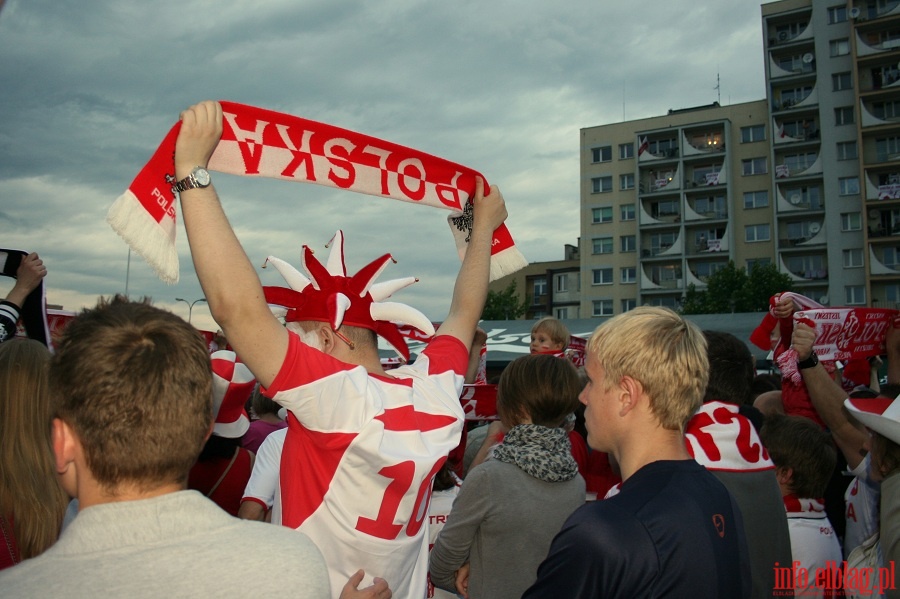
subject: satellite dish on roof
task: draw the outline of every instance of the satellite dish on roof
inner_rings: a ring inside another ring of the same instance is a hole
[[[829,303],[829,297],[826,295],[824,295],[819,298],[819,303],[823,305],[828,305]]]
[[[800,194],[792,194],[789,199],[789,202],[793,205],[797,205],[801,203],[802,198]]]
[[[809,231],[814,235],[820,231],[821,227],[819,223],[811,223],[809,226]]]
[[[814,59],[814,55],[811,53],[807,53],[803,55],[802,59],[803,63],[808,64],[812,63]]]
[[[861,13],[861,9],[858,7],[854,7],[849,10],[850,17],[855,19],[859,17]]]

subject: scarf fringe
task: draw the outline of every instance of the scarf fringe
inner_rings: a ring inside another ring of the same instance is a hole
[[[174,243],[174,219],[164,219],[162,223],[157,222],[144,208],[131,190],[128,190],[117,198],[108,211],[107,221],[116,233],[152,267],[159,278],[169,285],[179,282],[179,262]]]

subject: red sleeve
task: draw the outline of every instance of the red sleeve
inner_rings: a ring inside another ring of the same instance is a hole
[[[451,371],[460,376],[465,376],[468,365],[468,348],[457,338],[450,335],[441,335],[434,338],[421,353],[429,358],[428,374],[433,375]]]

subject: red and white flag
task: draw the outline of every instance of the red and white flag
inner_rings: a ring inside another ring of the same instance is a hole
[[[640,139],[640,142],[638,150],[638,156],[639,156],[649,149],[649,143],[648,138],[644,137]]]

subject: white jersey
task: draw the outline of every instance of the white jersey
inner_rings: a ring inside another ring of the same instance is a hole
[[[828,589],[829,584],[821,582],[840,580],[833,572],[841,569],[842,559],[841,547],[834,529],[825,512],[823,499],[798,498],[794,495],[783,496],[787,516],[793,562],[791,571],[800,574],[794,576],[795,597],[828,597],[837,596],[835,588]],[[833,571],[830,576],[826,575],[827,570]],[[818,585],[816,580],[817,576],[821,577]],[[799,569],[793,565],[799,562]]]
[[[845,556],[849,556],[850,552],[878,531],[879,523],[880,484],[870,478],[871,458],[868,454],[854,469],[848,472],[854,478],[845,492],[846,525],[843,548]]]
[[[268,510],[272,510],[271,522],[275,524],[281,524],[279,475],[282,452],[287,430],[283,428],[269,434],[260,446],[256,456],[252,471],[244,492],[242,501],[254,501],[262,505]]]
[[[429,543],[428,548],[429,554],[451,511],[454,502],[458,496],[461,482],[457,478],[456,485],[448,489],[433,492],[428,514],[429,518]],[[429,576],[426,595],[426,599],[457,599],[457,594],[435,587],[432,583]]]
[[[262,391],[290,411],[280,471],[282,524],[308,534],[324,554],[335,596],[358,569],[365,569],[366,577],[360,586],[368,586],[375,576],[387,579],[395,597],[424,597],[426,589],[428,539],[427,516],[433,478],[459,442],[464,416],[459,397],[468,360],[468,349],[453,336],[438,336],[424,349],[414,363],[390,371],[390,377],[370,375],[364,368],[337,360],[302,343],[296,335],[291,333],[285,362],[269,389]]]

